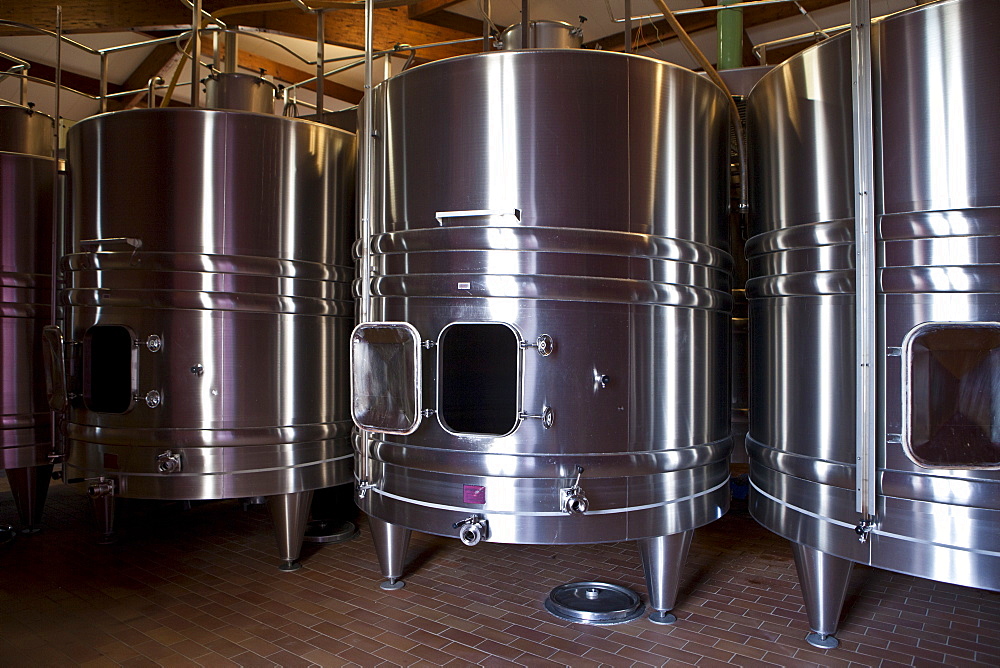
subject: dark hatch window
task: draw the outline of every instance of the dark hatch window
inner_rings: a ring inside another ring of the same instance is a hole
[[[965,468],[1000,468],[1000,325],[990,323],[948,324],[922,325],[912,337],[909,348],[909,438],[903,443],[908,455],[917,463],[926,467]]]
[[[518,382],[520,351],[519,337],[509,326],[497,323],[457,323],[448,326],[442,331],[439,342],[439,407],[441,423],[452,432],[491,435],[504,435],[513,431],[518,423]]]
[[[121,414],[131,409],[135,390],[136,349],[131,331],[124,326],[110,325],[95,325],[86,332],[83,343],[83,398],[88,409],[96,412]]]

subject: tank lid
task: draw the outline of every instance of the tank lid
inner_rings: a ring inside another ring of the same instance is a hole
[[[530,20],[529,40],[530,48],[581,48],[583,44],[582,26],[575,27],[563,21],[545,20]],[[502,45],[503,50],[522,50],[522,23],[515,23],[502,32],[499,39]]]
[[[606,625],[626,623],[641,616],[645,609],[638,595],[630,589],[617,585],[599,582],[576,582],[558,586],[551,591],[544,604],[546,609],[558,618],[571,622],[600,625]]]

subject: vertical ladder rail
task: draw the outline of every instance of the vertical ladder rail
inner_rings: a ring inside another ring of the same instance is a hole
[[[877,328],[876,321],[876,263],[874,187],[874,155],[871,24],[870,0],[851,0],[853,130],[854,134],[855,220],[856,420],[856,509],[860,516],[858,532],[863,541],[875,515],[877,454],[876,425]]]

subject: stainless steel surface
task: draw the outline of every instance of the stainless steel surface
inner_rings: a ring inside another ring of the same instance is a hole
[[[276,86],[261,76],[243,73],[214,73],[205,80],[206,98],[205,107],[209,109],[242,111],[269,114],[273,114],[276,95]]]
[[[555,587],[544,602],[544,606],[551,614],[565,621],[596,625],[610,625],[626,623],[643,615],[644,607],[638,595],[627,587],[601,582],[575,582]]]
[[[719,70],[718,73],[725,83],[730,92],[734,96],[745,97],[749,94],[753,87],[763,76],[774,68],[771,66],[755,66],[724,70]],[[703,73],[702,76],[708,76]]]
[[[370,444],[358,447],[362,510],[383,521],[439,535],[454,536],[453,524],[478,513],[489,521],[490,541],[565,544],[637,539],[687,531],[718,518],[728,508],[728,356],[731,259],[727,251],[728,133],[725,96],[713,84],[688,71],[648,58],[577,50],[495,52],[453,59],[409,70],[375,90],[377,182],[386,184],[376,197],[375,234],[364,244],[373,252],[372,318],[411,324],[422,382],[398,386],[397,405],[424,407],[407,412],[418,421],[408,435],[390,435],[372,422]],[[572,487],[580,466],[587,512],[564,513],[562,490]]]
[[[823,648],[832,648],[840,644],[834,636],[837,629],[840,615],[846,593],[853,562],[849,560],[837,557],[800,543],[792,542],[792,551],[804,598],[811,632],[806,640],[815,646]]]
[[[398,525],[385,522],[373,516],[369,516],[369,527],[376,549],[377,556],[382,574],[388,580],[382,584],[382,589],[400,589],[404,584],[402,580],[404,562],[411,534],[411,530]]]
[[[676,617],[668,612],[675,606],[679,585],[680,567],[686,561],[693,536],[693,529],[688,531],[662,536],[646,538],[639,541],[640,553],[643,563],[651,611],[650,620],[658,624],[671,624],[676,622]]]
[[[53,158],[53,118],[25,107],[6,105],[0,105],[0,152],[25,154],[45,158]],[[10,170],[5,169],[4,173]]]
[[[283,561],[279,568],[284,571],[291,571],[298,570],[301,566],[298,561],[300,555],[304,535],[309,518],[310,506],[313,498],[314,490],[285,494],[272,495],[267,498],[267,503],[275,528],[275,533],[279,557]]]
[[[116,496],[184,500],[294,495],[352,481],[347,384],[347,346],[355,312],[350,286],[355,137],[349,133],[306,121],[239,112],[155,108],[107,114],[81,121],[69,133],[69,158],[73,197],[69,254],[62,259],[69,281],[62,300],[68,305],[67,350],[74,395],[67,413],[68,478],[112,478]]]
[[[582,48],[583,42],[582,28],[561,21],[543,20],[530,20],[530,26],[528,44],[523,44],[524,23],[517,23],[509,27],[501,33],[500,40],[503,50],[510,51],[530,48],[547,49],[562,48],[560,49]]]
[[[51,118],[17,107],[0,105],[0,269],[0,468],[6,469],[23,528],[31,529],[39,525],[51,466],[48,456],[52,450],[51,422],[46,396],[45,376],[42,361],[42,329],[50,320],[51,290],[54,161],[51,156],[53,123]]]
[[[855,349],[853,191],[849,36],[836,37],[804,52],[764,77],[749,98],[753,184],[752,236],[748,243],[751,345],[751,511],[760,522],[794,542],[837,558],[969,586],[1000,591],[1000,472],[987,461],[998,449],[990,417],[970,427],[955,422],[968,407],[993,401],[992,386],[982,382],[993,348],[988,336],[977,338],[959,329],[1000,322],[1000,281],[993,280],[996,253],[989,250],[1000,227],[1000,180],[988,157],[1000,151],[1000,130],[992,117],[1000,99],[985,54],[1000,54],[1000,34],[984,26],[1000,26],[1000,6],[988,0],[951,0],[895,15],[873,25],[877,243],[877,421],[874,521],[861,527],[855,507],[856,459],[854,369]],[[906,453],[926,444],[903,442],[916,421],[965,431],[983,441],[983,466],[922,466]],[[901,353],[928,322],[953,331],[950,337],[926,340],[920,352]],[[810,587],[837,587],[815,577]],[[830,600],[824,591],[810,593],[814,600]]]

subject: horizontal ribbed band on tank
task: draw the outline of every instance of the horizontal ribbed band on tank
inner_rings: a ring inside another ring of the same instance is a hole
[[[729,273],[734,263],[729,254],[715,247],[692,241],[635,233],[567,228],[529,226],[507,227],[481,226],[466,226],[415,230],[377,235],[372,240],[372,252],[377,255],[384,254],[450,250],[511,250],[577,254],[592,254],[670,260],[713,267]]]
[[[853,218],[834,221],[799,225],[756,235],[746,245],[749,279],[746,286],[747,297],[751,299],[769,297],[854,295],[854,267]]]
[[[486,452],[449,449],[447,457],[443,457],[440,448],[422,447],[373,439],[370,445],[371,456],[379,462],[414,469],[461,475],[504,477],[573,477],[577,466],[604,476],[631,476],[646,475],[697,468],[727,458],[733,446],[729,437],[715,442],[679,447],[669,450],[653,451],[574,453],[555,455],[550,453]],[[495,442],[490,439],[485,447],[495,447]]]
[[[559,490],[567,486],[567,477],[499,478],[488,476],[454,475],[408,469],[403,476],[391,466],[386,466],[382,484],[368,492],[395,500],[444,510],[558,517],[568,516],[561,510]],[[729,470],[727,461],[719,460],[695,471],[687,470],[629,476],[605,476],[602,471],[588,470],[581,483],[587,491],[589,507],[584,517],[631,512],[678,504],[718,492],[728,495]],[[467,504],[457,492],[465,484],[487,487],[485,504]],[[503,494],[490,493],[490,486],[505,490]]]
[[[51,283],[49,274],[28,273],[14,272],[0,272],[0,288],[14,288],[30,290],[48,290]]]
[[[115,251],[117,252],[75,253],[62,257],[62,265],[65,270],[75,271],[84,270],[139,270],[165,272],[204,272],[252,276],[289,278],[320,281],[349,282],[354,279],[355,267],[256,256],[220,255],[189,253]]]
[[[279,465],[272,468],[256,468],[239,460],[231,460],[226,470],[215,472],[199,471],[192,452],[188,450],[172,451],[181,455],[182,471],[168,474],[157,472],[139,472],[106,468],[99,460],[93,467],[74,461],[71,442],[70,458],[65,465],[66,475],[69,480],[102,476],[114,477],[116,484],[115,495],[121,497],[173,500],[224,499],[264,496],[293,493],[346,484],[353,482],[351,455],[343,455],[330,459],[313,459],[293,466]],[[120,454],[136,454],[155,462],[157,450],[123,449]],[[101,452],[99,457],[112,454]]]
[[[726,311],[732,310],[729,273],[733,260],[728,253],[701,243],[639,234],[563,228],[470,226],[415,230],[378,235],[371,242],[378,275],[373,282],[373,295],[416,297],[501,297],[666,305]]]
[[[152,448],[168,447],[177,448],[249,448],[260,446],[286,445],[300,447],[303,443],[345,438],[349,437],[354,424],[349,420],[325,423],[266,427],[250,427],[231,429],[105,427],[69,422],[66,427],[67,437],[72,440],[85,442],[101,446],[120,446],[135,447],[139,445]],[[287,464],[305,460],[304,451],[294,449],[286,452]]]
[[[572,302],[598,302],[672,306],[726,312],[732,311],[732,295],[728,292],[688,286],[630,280],[517,274],[510,275],[452,274],[380,277],[373,280],[372,297],[477,298],[508,298],[550,300]]]
[[[886,293],[1000,293],[1000,208],[993,208],[922,212],[881,216],[880,223],[884,267],[881,271],[881,290]]]
[[[0,437],[5,445],[9,443],[7,439],[15,434],[25,434],[22,430],[26,430],[34,428],[41,428],[48,429],[50,418],[50,413],[46,410],[45,412],[29,413],[23,413],[0,415]]]
[[[201,310],[281,314],[311,316],[329,316],[354,317],[354,303],[348,291],[344,290],[340,300],[281,296],[235,292],[180,291],[175,289],[151,290],[113,290],[96,288],[63,290],[64,302],[76,308],[99,307]]]
[[[20,318],[39,319],[48,322],[50,318],[50,305],[47,299],[45,302],[33,303],[26,303],[22,301],[14,301],[10,303],[0,302],[0,318]],[[0,293],[4,292],[0,289]]]

